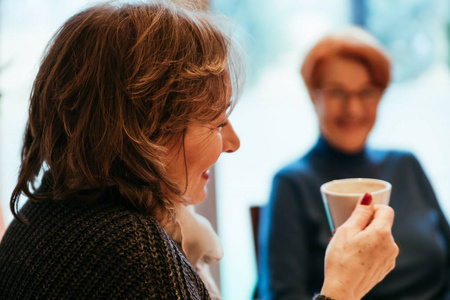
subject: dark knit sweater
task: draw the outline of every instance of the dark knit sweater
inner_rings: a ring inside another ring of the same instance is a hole
[[[14,220],[8,228],[0,245],[0,299],[167,299],[210,299],[204,284],[171,238],[154,219],[114,201],[82,207],[77,207],[52,201],[42,202],[34,202],[28,201],[21,211],[31,225],[24,225]]]

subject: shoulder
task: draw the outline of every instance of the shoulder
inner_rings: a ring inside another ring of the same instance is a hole
[[[277,172],[273,178],[270,199],[278,203],[291,202],[312,201],[317,201],[316,192],[319,190],[320,184],[324,182],[319,171],[311,165],[308,160],[303,157],[286,165]]]
[[[171,295],[168,299],[177,294],[180,294],[187,298],[191,297],[195,295],[200,298],[206,296],[206,290],[200,278],[194,269],[188,262],[185,256],[179,249],[176,244],[159,223],[153,218],[138,212],[125,210],[122,221],[118,222],[118,227],[112,232],[112,236],[119,238],[119,248],[121,252],[118,260],[127,265],[136,265],[131,270],[130,277],[139,278],[144,287],[149,285],[156,298]]]
[[[405,150],[387,150],[373,149],[369,149],[368,152],[371,159],[374,160],[391,164],[393,163],[396,164],[400,163],[401,164],[418,163],[418,161],[416,157],[412,152]]]
[[[11,248],[18,248],[28,253],[26,258],[8,250],[8,256],[27,268],[10,267],[8,274],[24,287],[32,281],[35,293],[47,293],[47,287],[61,287],[61,289],[52,289],[51,294],[57,297],[59,293],[80,291],[80,300],[94,295],[98,298],[106,298],[114,294],[120,298],[149,299],[171,299],[177,295],[184,295],[188,298],[195,294],[200,300],[207,294],[201,280],[174,242],[155,219],[137,211],[112,203],[100,204],[87,207],[72,207],[49,201],[45,203],[27,203],[24,207],[24,214],[31,224],[27,226],[16,224],[6,238]]]
[[[119,262],[124,265],[126,270],[130,266],[135,266],[128,270],[130,279],[139,280],[143,289],[149,287],[153,296],[152,298],[171,299],[177,295],[182,295],[182,298],[196,298],[201,299],[206,298],[207,292],[202,280],[173,240],[158,222],[153,218],[142,213],[135,211],[122,208],[115,208],[114,213],[120,215],[111,233],[112,238],[118,239],[118,247],[114,246],[112,250],[116,253],[119,249],[118,258]]]
[[[309,165],[308,158],[305,156],[301,158],[291,162],[285,165],[278,170],[275,175],[275,178],[296,178],[306,176],[311,172],[311,168]]]
[[[97,219],[90,222],[90,226],[97,229],[96,238],[100,232],[105,242],[99,244],[102,252],[109,262],[114,261],[121,265],[122,272],[129,272],[129,277],[139,278],[144,285],[155,283],[164,284],[168,284],[165,288],[172,286],[182,285],[186,274],[190,274],[191,279],[196,279],[196,273],[171,237],[167,233],[160,224],[154,218],[143,213],[120,206],[110,205],[106,205],[97,208],[99,212]],[[178,269],[179,273],[173,272]]]
[[[370,158],[375,165],[379,167],[382,173],[389,177],[393,177],[397,180],[403,181],[407,180],[412,181],[410,180],[426,181],[428,180],[424,170],[421,164],[417,158],[412,152],[404,150],[375,150],[370,152]]]

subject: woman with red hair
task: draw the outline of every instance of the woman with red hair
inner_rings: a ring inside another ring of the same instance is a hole
[[[389,57],[378,41],[367,32],[357,27],[352,27],[343,31],[323,37],[308,53],[300,70],[318,118],[320,136],[317,143],[305,156],[283,168],[274,178],[269,204],[262,217],[261,224],[260,266],[261,270],[259,291],[262,299],[308,299],[319,290],[324,274],[323,260],[331,235],[319,187],[332,179],[363,177],[384,179],[392,184],[392,193],[390,203],[396,214],[396,220],[393,227],[393,237],[401,249],[395,269],[363,299],[401,300],[450,299],[450,229],[426,175],[414,155],[406,151],[377,150],[367,147],[367,139],[376,121],[378,105],[390,81],[391,67]]]

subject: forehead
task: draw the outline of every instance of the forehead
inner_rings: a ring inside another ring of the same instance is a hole
[[[330,85],[334,84],[349,88],[356,88],[365,85],[371,84],[372,82],[369,72],[365,66],[360,62],[354,59],[349,58],[337,57],[333,57],[325,60],[320,64],[319,69],[320,85]]]

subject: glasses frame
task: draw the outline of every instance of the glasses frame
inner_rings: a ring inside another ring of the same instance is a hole
[[[315,90],[316,95],[320,95],[322,97],[327,100],[339,102],[347,102],[351,99],[356,97],[359,100],[364,103],[369,103],[378,102],[381,98],[383,94],[383,90],[381,88],[374,86],[368,86],[357,90],[352,91],[341,87],[330,87],[320,88]]]

